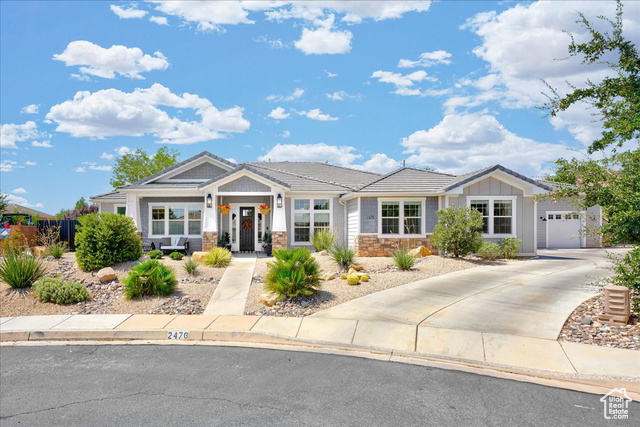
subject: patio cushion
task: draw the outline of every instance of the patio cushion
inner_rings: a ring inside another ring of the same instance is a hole
[[[184,237],[180,237],[177,242],[176,246],[184,246],[188,240],[188,238]]]
[[[163,237],[161,240],[161,246],[171,246],[171,238],[169,237]]]

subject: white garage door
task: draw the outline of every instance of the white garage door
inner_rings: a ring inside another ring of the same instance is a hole
[[[566,212],[547,212],[547,248],[581,248],[582,238],[580,232],[582,221],[580,215],[576,213]]]

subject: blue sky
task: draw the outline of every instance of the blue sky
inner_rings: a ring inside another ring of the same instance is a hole
[[[178,149],[183,160],[204,150],[238,162],[263,160],[322,161],[380,172],[392,171],[403,163],[457,174],[498,163],[533,177],[548,171],[548,162],[561,156],[578,155],[599,133],[599,123],[587,106],[578,106],[551,120],[535,107],[545,103],[543,79],[564,92],[567,81],[579,85],[588,78],[597,81],[607,75],[606,67],[584,67],[576,59],[565,60],[569,38],[562,30],[573,32],[579,42],[588,36],[574,22],[581,10],[590,20],[601,14],[614,16],[614,2],[482,2],[478,1],[276,2],[108,2],[0,1],[0,57],[1,189],[14,202],[52,213],[73,206],[77,199],[109,191],[112,166],[120,155],[138,147],[152,153],[163,144]],[[640,1],[625,3],[625,36],[640,42]]]

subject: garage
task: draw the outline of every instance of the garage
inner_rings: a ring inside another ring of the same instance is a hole
[[[582,215],[575,212],[547,212],[547,240],[547,248],[561,248],[565,249],[574,248],[579,248],[583,247],[583,237],[580,232],[582,225]]]

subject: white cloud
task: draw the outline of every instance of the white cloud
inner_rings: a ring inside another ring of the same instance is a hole
[[[23,167],[25,166],[18,166],[18,163],[15,161],[8,160],[4,160],[0,162],[0,172],[11,172],[15,169],[25,168]]]
[[[69,76],[74,80],[83,81],[89,82],[93,80],[87,75],[83,75],[75,73],[73,73]]]
[[[90,165],[89,168],[90,170],[103,171],[110,171],[112,170],[112,166],[102,165]]]
[[[23,194],[27,193],[27,190],[21,187],[20,187],[13,190],[12,193],[17,194]]]
[[[115,155],[104,152],[103,152],[100,157],[102,159],[110,160],[114,158],[114,156]]]
[[[31,161],[27,161],[26,160],[25,165],[30,166],[35,166],[38,164],[35,162]]]
[[[338,74],[337,73],[333,73],[327,70],[324,70],[324,71],[326,74],[328,78],[334,78],[338,76]]]
[[[288,48],[289,44],[282,41],[280,38],[276,39],[271,39],[267,36],[266,35],[262,35],[254,39],[255,42],[264,43],[268,44],[272,49],[279,49]]]
[[[388,83],[394,85],[395,89],[393,93],[404,96],[440,96],[449,93],[450,89],[436,90],[422,90],[418,88],[414,84],[426,81],[434,82],[438,80],[434,77],[428,76],[424,70],[419,70],[409,74],[405,74],[379,70],[372,73],[371,78],[375,78],[382,83]]]
[[[336,101],[349,100],[362,99],[362,94],[358,94],[354,95],[350,94],[343,90],[342,90],[331,93],[332,94],[326,93],[326,97],[331,100]]]
[[[400,68],[428,67],[441,64],[447,65],[451,63],[450,58],[452,54],[443,50],[436,50],[438,51],[426,52],[422,53],[419,59],[415,61],[410,60],[406,59],[400,59],[397,66]]]
[[[51,148],[53,147],[50,142],[51,141],[46,140],[41,142],[35,141],[34,141],[30,144],[34,147],[45,148]]]
[[[120,147],[113,150],[120,156],[123,156],[127,154],[132,152],[133,150],[125,146]]]
[[[290,131],[286,130],[284,131],[283,132],[282,137],[285,138],[289,138],[291,134]]]
[[[337,117],[333,117],[327,114],[322,113],[320,109],[316,108],[308,111],[299,111],[298,113],[299,115],[303,115],[313,120],[322,121],[337,121],[338,119]]]
[[[169,89],[159,84],[155,84],[147,89],[137,89],[128,93],[113,89],[102,90],[92,93],[88,91],[77,92],[73,99],[53,106],[46,117],[58,124],[56,131],[67,133],[75,137],[105,138],[112,136],[142,136],[146,134],[154,135],[163,144],[189,144],[223,138],[230,132],[245,132],[251,124],[242,116],[244,109],[238,106],[225,110],[219,110],[208,100],[197,95],[186,93],[180,95],[172,93]],[[157,107],[161,106],[194,110],[200,121],[182,121]]]
[[[77,167],[75,170],[75,172],[82,173],[86,172],[85,168],[83,167]]]
[[[277,107],[270,112],[268,116],[276,120],[286,119],[290,117],[290,113],[285,113],[285,109],[281,107]]]
[[[28,121],[23,124],[4,124],[0,126],[0,147],[5,148],[17,148],[16,142],[24,141],[28,139],[37,138],[42,135],[38,132],[36,123],[33,121]]]
[[[315,21],[316,29],[303,28],[301,38],[294,43],[295,47],[306,54],[342,54],[350,52],[351,48],[351,41],[353,34],[349,31],[337,31],[333,29],[335,19],[334,15],[329,15],[327,19]]]
[[[111,4],[110,7],[111,11],[116,14],[119,18],[124,19],[139,19],[144,17],[148,12],[141,10],[134,8],[136,7],[131,7],[126,9],[122,7]]]
[[[53,55],[54,60],[63,61],[66,66],[80,66],[79,71],[82,75],[90,75],[110,79],[116,78],[116,74],[131,78],[144,79],[139,73],[168,69],[169,63],[166,57],[159,50],[152,55],[146,54],[139,48],[135,47],[131,48],[121,45],[114,45],[109,48],[104,48],[91,42],[82,40],[77,40],[69,43],[65,50],[60,54]]]
[[[45,206],[41,203],[30,203],[26,198],[9,194],[6,199],[8,203],[10,203],[26,207],[33,208],[41,208]]]
[[[363,170],[380,173],[387,173],[393,170],[397,169],[401,166],[400,162],[388,157],[385,153],[376,153],[371,156],[371,158],[363,163],[362,168]]]
[[[22,114],[37,114],[39,111],[39,105],[35,104],[31,104],[22,108],[21,111]]]
[[[151,16],[149,18],[149,21],[153,22],[159,25],[165,26],[169,26],[167,17]]]
[[[323,162],[327,161],[336,163],[343,166],[348,166],[362,156],[351,153],[356,149],[354,147],[346,146],[333,146],[322,143],[314,144],[277,144],[265,154],[257,159],[261,161],[288,161]]]
[[[278,102],[287,101],[292,101],[301,97],[302,97],[305,92],[304,89],[298,88],[297,88],[289,95],[270,95],[265,98],[266,100]]]
[[[485,167],[497,163],[529,176],[537,176],[542,170],[541,165],[567,154],[568,148],[562,145],[540,142],[519,136],[506,129],[491,115],[472,114],[446,115],[441,122],[429,130],[419,130],[401,140],[406,152],[412,154],[406,161],[411,165],[436,167],[440,171],[458,174]]]

